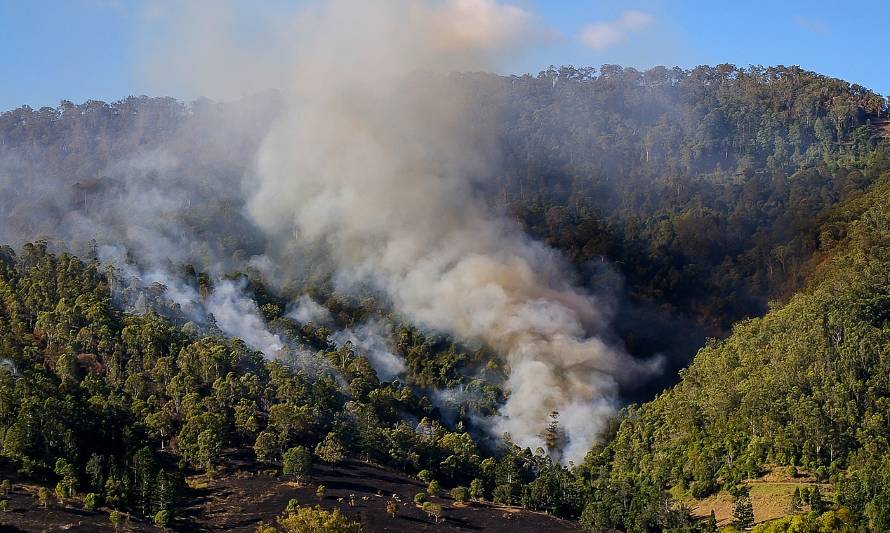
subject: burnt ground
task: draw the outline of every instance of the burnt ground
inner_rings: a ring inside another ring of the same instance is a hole
[[[315,467],[311,483],[301,485],[291,479],[257,467],[249,454],[228,454],[223,467],[210,480],[202,475],[189,478],[190,487],[176,513],[177,517],[170,527],[173,531],[234,532],[252,532],[260,521],[272,522],[282,513],[290,499],[295,498],[302,505],[320,505],[328,510],[338,508],[351,519],[362,523],[364,533],[395,531],[440,531],[463,532],[509,530],[513,533],[564,532],[580,531],[576,523],[517,508],[478,503],[457,504],[443,494],[431,500],[443,506],[442,516],[437,523],[413,503],[414,494],[425,491],[425,485],[403,474],[355,460],[349,460],[333,469],[325,465]],[[6,513],[0,513],[0,531],[115,531],[109,521],[107,509],[87,513],[76,502],[66,507],[54,501],[45,510],[36,503],[36,486],[16,485]],[[124,530],[135,531],[160,531],[148,523],[131,518]],[[395,496],[399,501],[395,519],[386,513],[387,502]],[[318,483],[326,486],[326,495],[320,500],[315,496]]]
[[[45,509],[36,502],[37,486],[16,485],[14,491],[6,496],[8,508],[6,512],[0,512],[0,532],[74,531],[87,532],[115,532],[110,522],[107,510],[101,510],[92,512],[81,509],[79,504],[64,506],[55,501],[50,502]],[[137,531],[160,531],[151,525],[139,520],[130,519],[118,530]]]

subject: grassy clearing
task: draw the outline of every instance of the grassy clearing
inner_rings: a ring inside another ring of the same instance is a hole
[[[785,516],[788,512],[793,494],[796,488],[802,490],[818,485],[824,499],[829,502],[834,499],[833,487],[829,484],[819,483],[813,478],[804,476],[792,478],[784,474],[782,470],[775,469],[758,478],[746,481],[752,503],[756,524]],[[734,498],[726,492],[722,492],[697,501],[687,494],[673,494],[675,498],[690,506],[695,516],[706,517],[714,510],[719,526],[731,524],[734,504]],[[808,505],[803,505],[803,511],[809,510]]]

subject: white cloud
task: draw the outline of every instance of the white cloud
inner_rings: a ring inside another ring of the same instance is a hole
[[[618,19],[610,22],[597,23],[589,25],[583,29],[580,35],[581,42],[588,47],[598,52],[604,51],[608,48],[626,41],[630,33],[641,30],[651,25],[654,21],[654,17],[648,13],[634,10],[624,11]]]

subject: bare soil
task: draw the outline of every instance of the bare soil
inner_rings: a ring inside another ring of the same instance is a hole
[[[424,485],[406,475],[356,460],[348,460],[335,468],[324,465],[315,466],[311,483],[299,484],[295,480],[257,466],[246,453],[232,453],[227,456],[223,467],[211,477],[196,475],[189,478],[189,487],[170,527],[173,531],[232,532],[252,532],[261,521],[272,522],[282,513],[291,498],[297,499],[300,505],[320,505],[326,509],[338,509],[352,520],[359,521],[367,533],[395,531],[508,531],[512,533],[573,532],[581,530],[576,523],[517,508],[474,502],[457,504],[443,494],[431,499],[444,508],[438,523],[413,503],[414,494],[425,491]],[[0,513],[0,531],[115,531],[109,521],[107,509],[90,512],[81,509],[78,501],[66,507],[54,501],[45,509],[37,504],[35,488],[17,484],[6,513]],[[149,523],[131,518],[121,531],[161,531]],[[398,500],[398,510],[394,518],[386,513],[388,500]],[[322,500],[316,497],[317,484],[324,484],[327,492]]]

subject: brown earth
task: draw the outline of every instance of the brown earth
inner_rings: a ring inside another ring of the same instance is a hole
[[[227,456],[224,466],[210,479],[203,475],[189,477],[189,487],[170,529],[175,531],[236,532],[252,532],[260,521],[273,522],[293,497],[302,505],[320,505],[328,510],[338,508],[352,520],[360,521],[366,533],[397,531],[510,531],[514,533],[561,532],[580,531],[577,523],[517,508],[474,502],[457,504],[443,494],[431,500],[443,506],[443,512],[437,523],[413,503],[414,494],[425,491],[425,486],[409,476],[356,460],[349,460],[333,469],[328,466],[315,466],[311,484],[300,485],[290,478],[276,475],[274,471],[257,468],[250,455],[233,453]],[[67,507],[54,502],[45,509],[37,505],[36,488],[16,484],[7,512],[0,514],[0,531],[115,531],[109,521],[107,510],[84,512],[75,501]],[[161,531],[148,523],[132,518],[122,531]],[[399,500],[395,519],[386,513],[387,502],[392,499]],[[317,484],[324,484],[327,490],[324,498],[320,500],[315,496]]]

